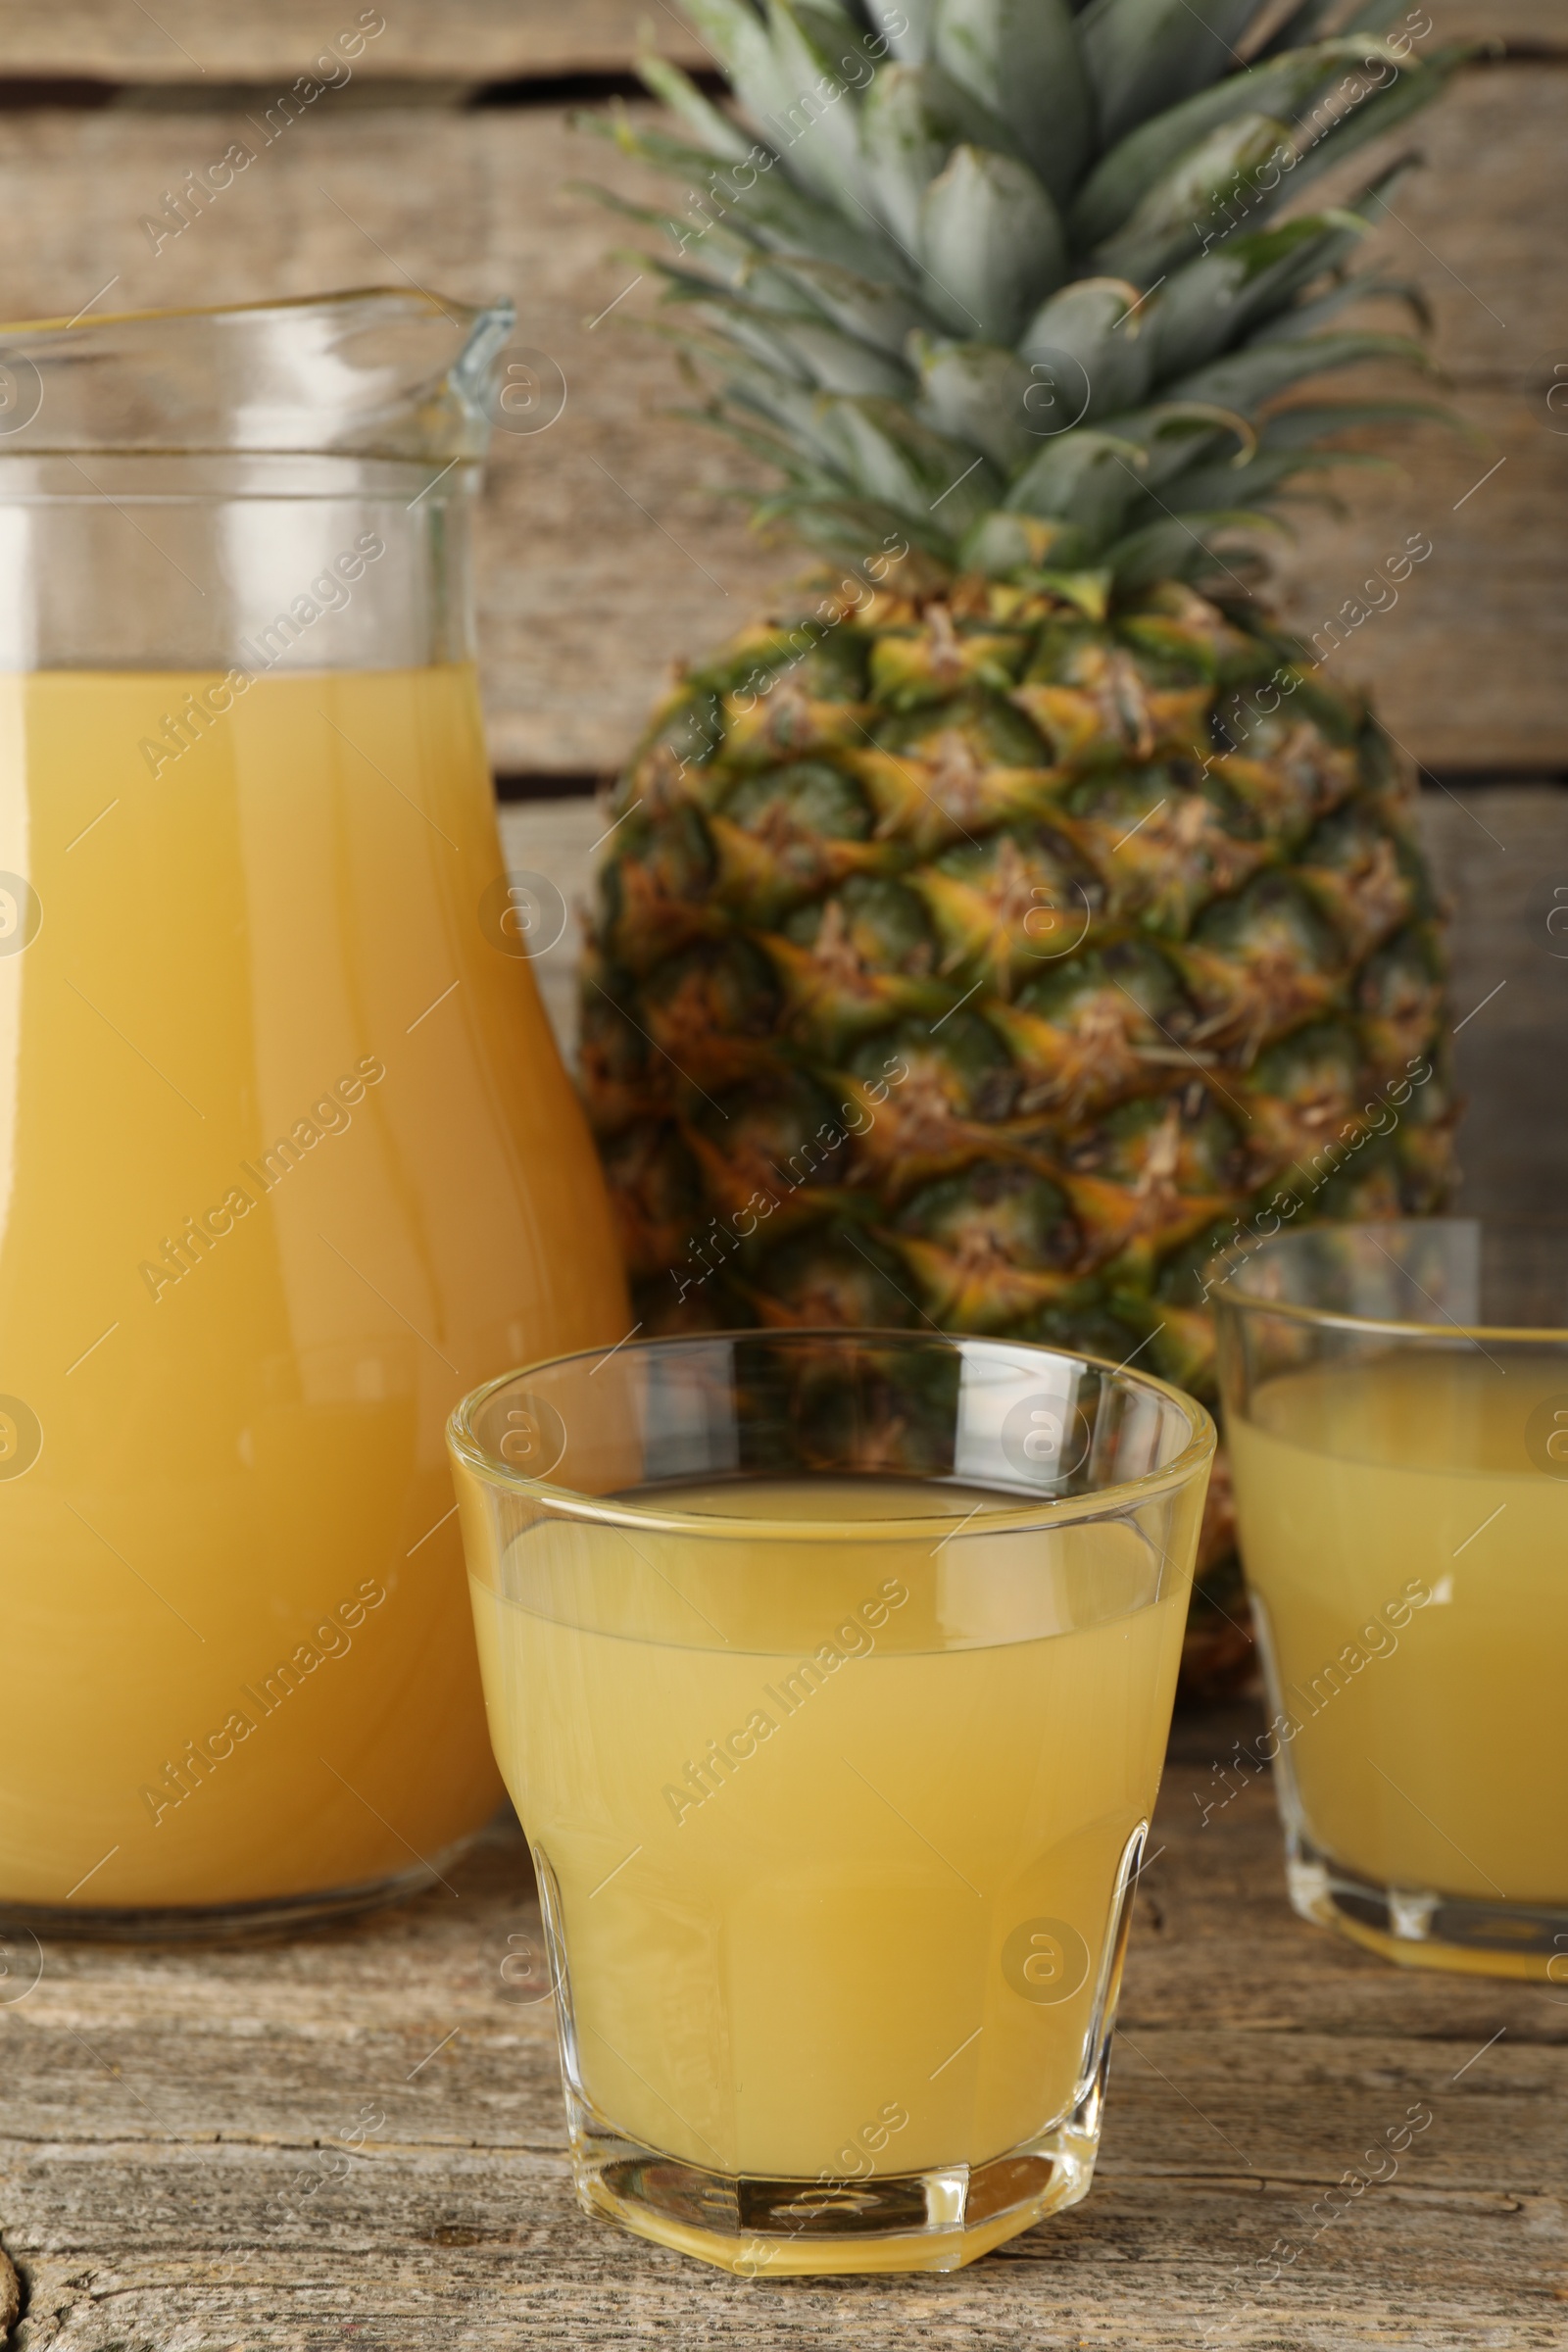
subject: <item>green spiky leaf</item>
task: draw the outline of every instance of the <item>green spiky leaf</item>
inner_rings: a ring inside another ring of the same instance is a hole
[[[1155,184],[1214,132],[1244,114],[1295,122],[1354,64],[1370,54],[1385,56],[1396,68],[1398,56],[1365,40],[1331,39],[1227,76],[1196,96],[1157,115],[1109,149],[1085,181],[1073,205],[1069,225],[1077,245],[1095,249],[1124,224]]]
[[[1093,129],[1086,72],[1066,0],[938,0],[934,18],[935,55],[950,76],[1010,128],[1022,154],[1059,205],[1071,197],[1089,150]]]
[[[1065,252],[1059,220],[1048,192],[1025,165],[968,145],[959,145],[926,192],[920,207],[919,237],[926,304],[954,331],[1010,345],[1035,308],[1065,276]]]
[[[1158,549],[1188,577],[1274,499],[1296,498],[1346,426],[1429,416],[1427,404],[1307,403],[1298,387],[1359,363],[1425,367],[1416,341],[1355,328],[1356,305],[1394,296],[1422,317],[1418,289],[1348,266],[1407,158],[1344,208],[1269,220],[1314,174],[1435,97],[1464,50],[1419,57],[1386,0],[1345,14],[1308,4],[1249,60],[1240,53],[1262,0],[934,0],[896,9],[880,0],[696,0],[692,20],[732,81],[738,117],[655,60],[645,75],[685,135],[622,115],[602,124],[627,153],[681,182],[667,216],[612,198],[627,216],[664,228],[664,300],[688,308],[702,333],[681,346],[721,383],[710,416],[783,477],[759,513],[823,543],[892,515],[923,552],[950,564],[980,561],[1015,580],[1149,577]],[[1071,555],[1048,560],[1040,534],[1071,532]]]
[[[1238,63],[1235,46],[1255,12],[1256,0],[1091,0],[1077,26],[1098,105],[1101,136],[1107,143],[1118,139],[1156,113],[1217,80]]]

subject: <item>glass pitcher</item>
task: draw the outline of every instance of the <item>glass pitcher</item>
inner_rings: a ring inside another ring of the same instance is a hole
[[[426,1882],[497,1803],[442,1432],[456,1399],[514,1362],[620,1340],[629,1321],[603,1188],[585,1125],[542,1012],[525,952],[532,906],[502,868],[473,669],[469,529],[495,365],[512,314],[375,289],[322,300],[0,329],[0,1919],[13,1930],[180,1933],[301,1920]]]

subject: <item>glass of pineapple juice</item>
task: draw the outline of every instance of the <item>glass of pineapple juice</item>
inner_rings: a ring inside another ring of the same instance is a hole
[[[1130,1902],[1161,1769],[1213,1429],[1203,1408],[1158,1382],[1039,1347],[896,1333],[774,1331],[663,1340],[561,1358],[477,1390],[449,1425],[490,1734],[534,1854],[551,1955],[575,2183],[585,2208],[740,2275],[954,2269],[1087,2193],[1092,2173]]]
[[[1568,1654],[1568,1231],[1435,1219],[1283,1234],[1230,1264],[1217,1281],[1220,1362],[1241,1542],[1273,1713],[1260,1749],[1275,1765],[1296,1909],[1402,1964],[1568,1982],[1568,1763],[1560,1735]]]

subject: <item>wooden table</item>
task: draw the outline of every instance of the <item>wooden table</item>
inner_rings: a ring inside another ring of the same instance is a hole
[[[625,2236],[579,2213],[567,2176],[551,2010],[501,1965],[538,1926],[524,1850],[510,1822],[487,1833],[442,1888],[394,1910],[289,1943],[228,1949],[51,1944],[37,1984],[0,2009],[0,2238],[21,2273],[25,2312],[7,2352],[423,2351],[523,2346],[932,2347],[934,2352],[1168,2347],[1174,2352],[1341,2352],[1345,2346],[1562,2347],[1568,2331],[1568,1990],[1398,1972],[1298,1921],[1287,1907],[1268,1776],[1220,1771],[1253,1721],[1239,1710],[1179,1719],[1133,1940],[1100,2173],[1088,2202],[955,2277],[744,2283]],[[1431,2114],[1389,2176],[1325,2223],[1324,2192],[1415,2110]]]

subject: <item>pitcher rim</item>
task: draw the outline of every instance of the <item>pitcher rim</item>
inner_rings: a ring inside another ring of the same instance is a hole
[[[321,310],[377,299],[407,303],[448,319],[453,325],[466,329],[487,317],[515,313],[512,296],[501,295],[486,301],[444,300],[422,288],[377,284],[340,289],[327,293],[206,305],[184,305],[77,315],[74,317],[0,320],[0,349],[8,339],[45,332],[71,332],[163,319],[212,318],[311,309]]]

